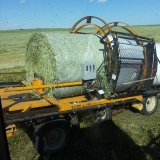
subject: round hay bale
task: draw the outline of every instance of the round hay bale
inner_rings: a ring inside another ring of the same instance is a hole
[[[42,77],[44,81],[44,84],[52,84],[57,83],[70,82],[81,81],[81,63],[85,61],[95,62],[97,69],[103,61],[103,51],[104,45],[99,42],[99,38],[97,36],[89,34],[76,34],[58,33],[54,33],[48,32],[50,33],[36,33],[32,35],[28,43],[27,48],[26,59],[27,81],[30,82],[34,79],[34,73],[35,73]],[[73,96],[82,94],[82,86],[77,86],[75,87],[69,87],[54,89],[44,90],[51,96],[59,98]]]

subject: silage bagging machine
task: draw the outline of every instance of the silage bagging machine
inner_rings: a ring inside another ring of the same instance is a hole
[[[158,50],[156,50],[156,45],[153,39],[140,36],[136,30],[126,23],[118,22],[107,23],[103,20],[97,17],[92,16],[88,16],[77,21],[70,31],[71,35],[77,33],[82,34],[84,33],[78,31],[85,26],[95,27],[98,31],[95,35],[100,38],[100,43],[104,44],[103,55],[104,59],[100,66],[96,66],[94,62],[83,62],[81,65],[81,70],[82,82],[70,82],[55,84],[43,84],[43,81],[40,76],[36,75],[31,85],[24,81],[17,87],[7,86],[9,87],[1,87],[0,91],[4,120],[8,135],[12,135],[12,133],[15,129],[15,124],[21,122],[28,122],[33,123],[36,125],[33,137],[33,143],[35,150],[44,155],[51,155],[60,151],[65,148],[68,142],[68,135],[70,126],[78,125],[84,113],[87,114],[87,111],[92,110],[94,118],[94,123],[96,123],[111,119],[113,114],[114,115],[131,106],[139,110],[143,115],[151,115],[156,111],[158,104],[158,97],[157,95],[160,91],[160,83],[158,80]],[[51,97],[44,93],[43,89],[50,88],[74,87],[72,86],[82,86],[84,91],[82,95],[58,99]],[[103,27],[91,23],[91,19],[97,19],[105,24]],[[30,91],[34,92],[39,95],[42,99],[33,99]],[[120,29],[119,31],[114,31],[114,27]],[[86,20],[88,21],[82,24]]]

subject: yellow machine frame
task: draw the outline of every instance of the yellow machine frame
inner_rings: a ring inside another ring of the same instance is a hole
[[[60,115],[67,111],[73,111],[77,109],[91,108],[94,106],[109,105],[111,106],[117,103],[122,103],[128,101],[134,100],[138,102],[138,103],[134,103],[134,108],[136,108],[138,104],[141,104],[143,97],[142,95],[131,96],[123,98],[107,99],[95,99],[88,101],[85,97],[84,95],[74,97],[59,99],[59,100],[55,98],[51,97],[50,97],[43,92],[43,89],[52,87],[54,88],[69,87],[78,86],[82,85],[82,82],[76,82],[64,83],[43,85],[43,83],[41,79],[35,78],[32,83],[32,85],[22,87],[6,88],[0,89],[0,93],[2,104],[2,108],[4,115],[10,113],[16,113],[14,112],[22,113],[26,112],[27,113],[31,111],[32,109],[37,110],[44,108],[50,107],[54,108],[58,107],[58,111]],[[43,98],[39,100],[31,99],[27,100],[25,99],[17,103],[15,99],[12,97],[16,97],[16,95],[20,95],[20,94],[28,96],[28,94],[29,96],[31,91],[33,91]],[[15,125],[10,125],[6,127],[6,131],[7,137],[8,137],[12,136],[13,132],[17,130]],[[24,81],[23,82],[24,84],[28,84]],[[139,105],[138,108],[136,109],[139,109]]]
[[[50,106],[54,106],[52,107],[58,106],[59,108],[58,112],[62,112],[76,109],[89,107],[101,105],[108,105],[113,103],[122,102],[135,99],[138,101],[142,102],[143,96],[141,95],[132,96],[123,98],[109,99],[94,99],[90,101],[87,101],[84,95],[80,96],[73,97],[61,99],[59,100],[55,98],[51,97],[50,97],[44,93],[41,89],[48,88],[52,88],[50,87],[56,88],[67,87],[78,86],[82,85],[82,82],[78,82],[62,83],[50,85],[51,84],[45,85],[41,84],[41,80],[37,78],[35,78],[32,84],[33,85],[21,87],[8,88],[0,89],[0,97],[1,95],[3,109],[5,113],[10,112],[17,111],[26,112],[32,109]],[[9,97],[15,96],[19,94],[29,94],[29,90],[30,92],[31,90],[35,92],[42,97],[46,101],[40,100],[35,100],[33,99],[29,101],[22,101],[18,103],[15,103],[15,100]]]

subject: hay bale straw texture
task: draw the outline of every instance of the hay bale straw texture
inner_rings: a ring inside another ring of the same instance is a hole
[[[34,79],[34,73],[40,75],[43,79],[45,84],[52,84],[57,83],[70,82],[81,81],[81,63],[85,61],[95,62],[97,69],[103,61],[103,45],[99,42],[99,38],[97,36],[89,34],[75,34],[59,33],[55,33],[49,32],[51,33],[36,33],[32,35],[29,41],[27,46],[26,59],[27,81],[30,82]],[[82,86],[77,86],[75,87],[69,87],[56,89],[52,88],[48,90],[44,90],[51,96],[59,98],[73,96],[82,94]]]

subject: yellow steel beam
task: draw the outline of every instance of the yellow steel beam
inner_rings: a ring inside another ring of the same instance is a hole
[[[44,99],[53,105],[58,105],[59,104],[59,100],[58,102],[55,98],[50,97],[43,92],[42,93],[40,92],[33,91],[39,95]]]
[[[16,104],[12,104],[12,105],[9,109],[9,111],[19,111],[24,110],[28,108],[29,105],[30,107],[30,109],[43,108],[44,107],[51,106],[51,103],[41,100],[34,100],[32,101],[20,102]]]
[[[67,105],[61,104],[60,102],[59,106],[60,108],[59,112],[64,111],[76,109],[83,108],[91,107],[93,106],[112,104],[120,102],[123,102],[136,99],[138,101],[142,102],[143,98],[143,96],[141,95],[137,95],[139,96],[134,96],[122,98],[113,99],[109,100],[108,99],[104,99],[89,101],[82,102],[78,103],[74,103]]]
[[[66,98],[59,100],[59,101],[54,98],[48,97],[43,97],[48,101],[42,100],[38,100],[22,101],[18,102],[18,103],[11,99],[8,99],[2,100],[2,107],[4,103],[4,108],[8,106],[9,106],[8,112],[9,111],[24,111],[26,110],[47,107],[52,105],[54,106],[58,106],[59,108],[59,112],[63,111],[67,111],[78,108],[83,108],[95,106],[106,104],[113,104],[119,102],[124,102],[124,101],[136,99],[136,100],[141,102],[143,98],[142,95],[137,95],[139,96],[133,96],[124,98],[120,98],[111,100],[105,99],[95,100],[87,101],[84,96],[80,96],[68,98]],[[46,96],[45,94],[44,96]]]
[[[73,97],[61,99],[59,101],[60,103],[65,105],[66,104],[70,103],[81,102],[86,101],[86,100],[85,96],[75,96],[77,97]]]
[[[25,112],[30,110],[31,108],[31,106],[29,106],[25,108],[22,112]]]
[[[62,99],[58,100],[54,98],[48,96],[41,91],[41,92],[39,92],[40,90],[39,89],[49,88],[51,87],[55,88],[64,87],[69,87],[82,85],[82,82],[76,82],[64,83],[49,85],[51,84],[46,85],[42,85],[42,81],[41,83],[36,77],[32,86],[21,87],[11,88],[5,88],[0,90],[1,93],[5,92],[7,93],[2,94],[2,105],[4,110],[7,110],[7,108],[9,112],[14,111],[20,111],[24,112],[33,109],[51,106],[58,106],[59,108],[59,112],[67,111],[78,108],[83,108],[101,105],[106,104],[111,104],[119,102],[124,102],[124,101],[136,99],[136,100],[141,102],[143,98],[142,95],[137,96],[133,96],[124,98],[119,98],[112,100],[105,99],[97,100],[94,99],[94,100],[87,101],[85,97],[86,96],[79,96],[67,98]],[[41,100],[27,99],[17,100],[13,98],[13,94],[15,98],[17,94],[18,96],[19,94],[19,93],[28,95],[28,91],[24,91],[27,90],[32,90],[41,96],[41,97],[45,99],[46,100]],[[19,91],[21,92],[16,92]]]
[[[32,86],[34,85],[24,87],[20,87],[8,88],[0,89],[0,94],[4,92],[20,91],[27,90],[41,89],[48,88],[57,88],[66,87],[81,86],[82,84],[82,82],[70,82],[66,83],[62,83],[56,84],[51,85],[51,84],[42,85]]]
[[[14,101],[12,100],[4,100],[2,101],[2,105],[6,102],[4,101],[11,102],[5,107],[10,106],[9,111],[20,111],[20,110],[24,111],[28,109],[28,105],[29,107],[29,109],[33,109],[47,107],[53,105],[57,106],[61,105],[61,107],[68,106],[70,102],[71,103],[81,103],[81,102],[86,100],[84,96],[78,96],[70,98],[65,98],[58,101],[54,98],[48,97],[50,99],[45,99],[48,101],[40,100],[24,101],[25,102],[14,103]],[[47,96],[46,94],[45,96]]]

